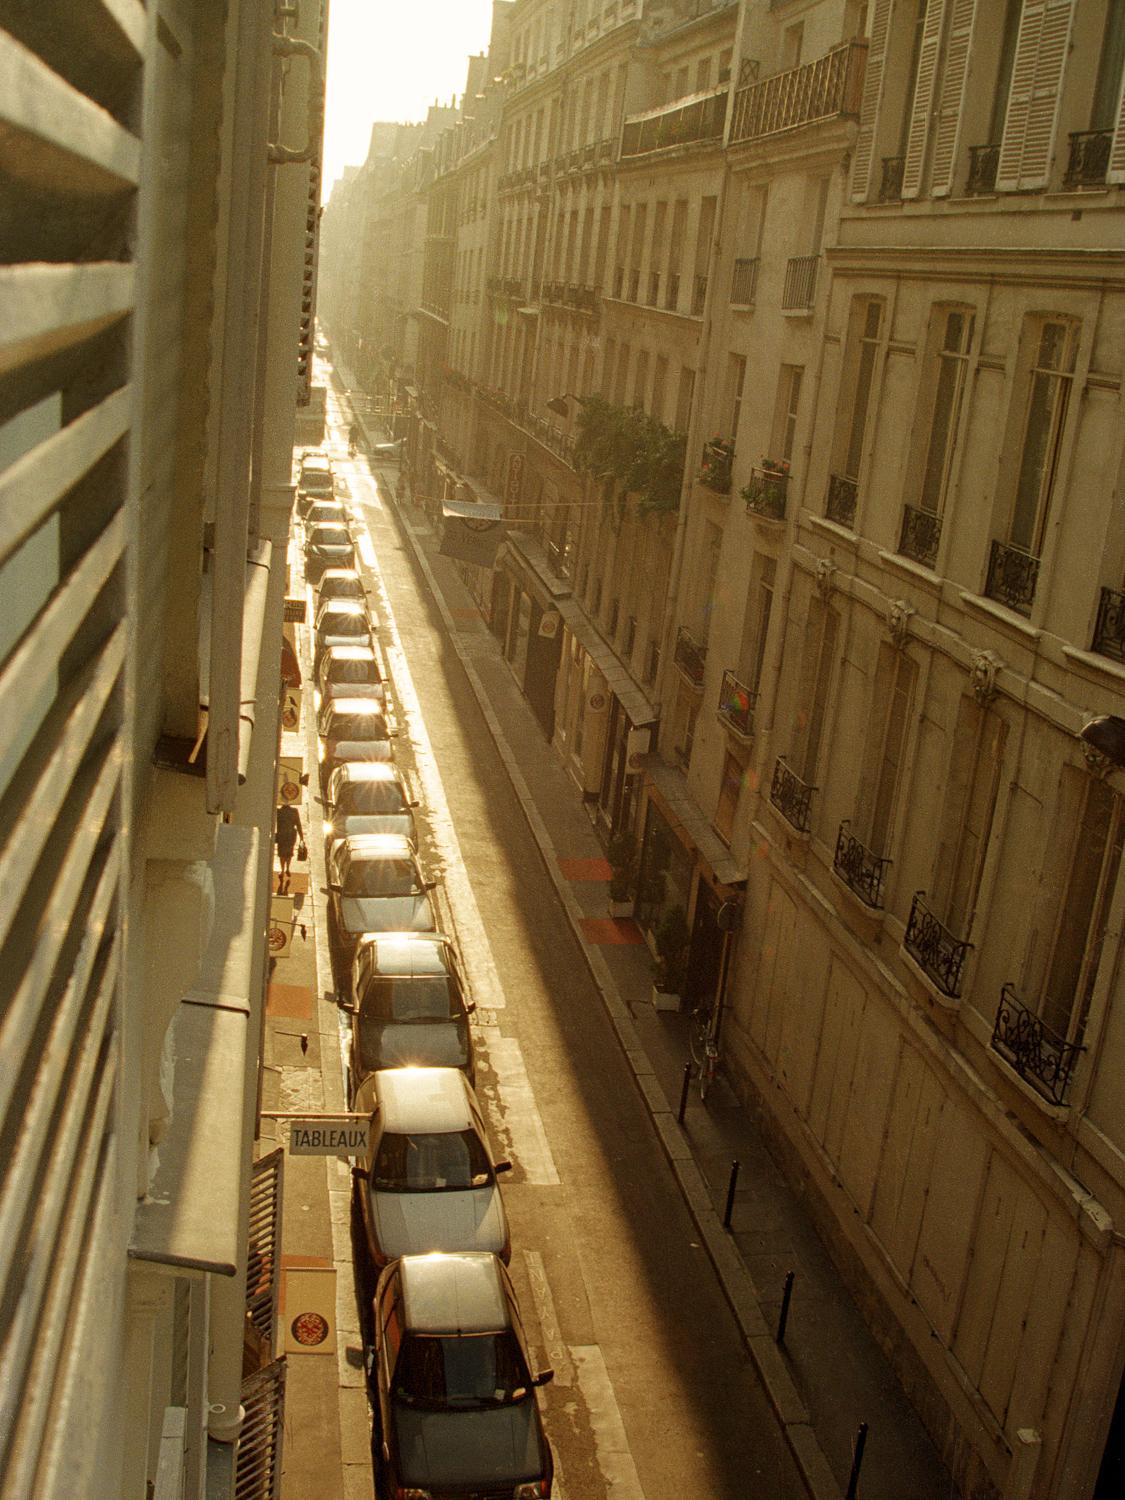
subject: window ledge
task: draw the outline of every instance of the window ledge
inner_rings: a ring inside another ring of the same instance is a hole
[[[1015,1067],[990,1045],[988,1051],[997,1078],[1016,1090],[1023,1098],[1031,1103],[1042,1116],[1059,1125],[1066,1125],[1070,1119],[1073,1107],[1069,1104],[1054,1105],[1022,1077]]]
[[[1037,643],[1042,635],[1042,630],[1029,624],[1026,619],[1014,611],[986,597],[967,591],[960,591],[959,597],[965,606],[987,616],[1016,631],[1030,643]]]
[[[892,569],[901,573],[935,593],[940,587],[941,577],[936,571],[901,555],[884,549],[878,549],[878,556],[881,562]]]
[[[898,950],[899,956],[906,966],[913,980],[922,986],[930,999],[944,1011],[955,1015],[961,1010],[962,998],[950,996],[938,986],[906,946],[905,942],[901,942]]]
[[[1062,647],[1063,654],[1077,666],[1103,674],[1119,685],[1125,684],[1125,666],[1102,654],[1088,651],[1065,644]]]

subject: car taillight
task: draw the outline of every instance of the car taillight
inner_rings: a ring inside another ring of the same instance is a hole
[[[517,1484],[514,1491],[513,1500],[547,1500],[551,1493],[551,1479],[541,1479]]]

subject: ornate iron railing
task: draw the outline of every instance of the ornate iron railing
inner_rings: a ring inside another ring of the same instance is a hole
[[[965,959],[974,946],[970,943],[959,941],[930,911],[924,900],[925,892],[920,891],[915,893],[904,939],[904,946],[921,968],[943,993],[951,998],[960,998]]]
[[[867,49],[867,41],[851,41],[806,64],[749,84],[736,92],[730,138],[732,143],[758,138],[837,116],[858,114]]]
[[[878,196],[879,202],[894,202],[901,201],[902,195],[905,160],[904,156],[882,158],[882,172]]]
[[[1068,1042],[1049,1027],[1017,997],[1013,985],[1004,984],[1002,990],[990,1046],[1039,1094],[1051,1104],[1063,1105],[1072,1074],[1084,1047]]]
[[[731,488],[731,477],[734,454],[733,444],[710,441],[703,444],[699,482],[717,493],[728,494]]]
[[[815,293],[819,255],[810,256],[792,257],[788,260],[782,296],[782,310],[811,310]]]
[[[703,315],[708,284],[708,276],[704,274],[697,274],[694,278],[693,284],[692,311],[692,316],[699,316]]]
[[[789,474],[755,466],[751,470],[751,477],[741,493],[746,505],[747,512],[772,520],[780,521],[784,519]]]
[[[677,632],[674,654],[674,661],[676,665],[694,686],[701,686],[703,682],[707,648],[696,639],[686,627],[680,626]]]
[[[735,305],[748,306],[753,304],[755,296],[759,265],[759,257],[743,259],[736,259],[734,263],[730,302]]]
[[[942,525],[942,518],[934,513],[904,504],[898,552],[902,555],[931,568],[936,560]]]
[[[992,194],[995,189],[1000,153],[1000,142],[969,147],[969,168],[965,190],[967,195]]]
[[[724,87],[702,97],[694,97],[682,103],[674,103],[663,109],[624,119],[620,154],[622,158],[630,158],[671,147],[710,141],[722,138],[725,117],[728,88]]]
[[[839,524],[850,528],[854,526],[857,507],[857,482],[840,474],[831,474],[829,480],[826,505],[826,516]]]
[[[1125,664],[1125,593],[1109,588],[1102,587],[1091,649]]]
[[[877,856],[859,840],[850,834],[850,820],[844,819],[840,825],[833,863],[834,870],[865,905],[877,910],[882,908],[885,874],[892,860]]]
[[[771,802],[798,832],[808,832],[810,823],[811,797],[816,788],[804,782],[788,765],[782,756],[776,760],[771,783],[770,796]]]
[[[749,689],[730,669],[724,671],[721,683],[718,708],[719,716],[739,734],[749,736],[753,730],[753,718],[758,696],[757,692]]]
[[[1064,177],[1064,187],[1093,186],[1105,185],[1109,161],[1113,132],[1109,130],[1070,132],[1068,165]]]
[[[1006,605],[1020,614],[1029,615],[1035,595],[1040,559],[1020,548],[992,540],[985,590],[986,596]]]

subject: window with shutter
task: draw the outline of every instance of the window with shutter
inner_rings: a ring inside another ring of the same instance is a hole
[[[1121,70],[1120,81],[1116,108],[1113,140],[1111,146],[1106,177],[1108,183],[1125,183],[1125,70]]]
[[[922,185],[938,69],[938,65],[948,0],[929,0],[925,12],[915,73],[914,89],[905,144],[901,193],[904,198],[918,196]]]
[[[870,22],[871,30],[865,70],[863,94],[852,165],[851,196],[854,201],[865,201],[868,197],[872,159],[874,154],[875,130],[883,92],[884,68],[893,0],[874,0]]]
[[[1000,153],[996,185],[999,191],[1028,190],[1047,186],[1063,72],[1068,47],[1075,0],[1026,0],[1021,20]]]
[[[959,151],[964,97],[976,12],[976,0],[952,0],[948,37],[939,89],[932,141],[931,194],[936,197],[950,194]]]

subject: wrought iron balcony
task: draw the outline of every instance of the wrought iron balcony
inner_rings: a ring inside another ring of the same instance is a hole
[[[845,43],[812,62],[752,83],[736,91],[730,139],[732,143],[751,140],[840,116],[858,116],[868,44],[862,40]]]
[[[770,801],[798,832],[808,832],[810,823],[811,797],[816,788],[802,781],[788,765],[783,757],[779,757],[775,763],[770,792]]]
[[[692,316],[702,316],[704,309],[709,277],[705,274],[699,275],[694,276],[693,286],[692,311]]]
[[[843,820],[840,825],[833,863],[833,869],[866,906],[876,910],[882,909],[885,872],[893,861],[876,855],[850,833],[850,820]]]
[[[730,670],[726,670],[723,675],[720,690],[718,708],[719,716],[738,734],[749,737],[753,731],[753,716],[758,696],[757,692],[751,690]]]
[[[1023,549],[993,539],[991,547],[985,590],[985,595],[1024,615],[1030,614],[1035,595],[1039,565],[1039,559]]]
[[[960,998],[965,959],[974,946],[970,943],[958,941],[952,934],[930,911],[924,900],[925,892],[915,893],[904,939],[904,946],[921,968],[943,994],[954,999]]]
[[[902,200],[902,195],[905,160],[904,156],[882,158],[882,172],[878,196],[879,202],[896,202]]]
[[[729,494],[731,487],[731,474],[734,455],[733,444],[720,440],[706,442],[703,447],[700,472],[698,476],[699,482],[719,494]]]
[[[677,632],[674,654],[674,663],[693,686],[701,686],[703,682],[707,648],[697,640],[686,627],[680,626]]]
[[[857,482],[840,474],[830,474],[826,506],[826,516],[837,523],[850,528],[854,526],[857,506]]]
[[[1064,187],[1105,186],[1113,134],[1112,130],[1096,130],[1070,133],[1068,163],[1064,179]]]
[[[967,195],[992,194],[995,190],[1000,151],[1000,143],[969,147],[969,168],[965,191]]]
[[[750,480],[741,492],[747,512],[771,520],[779,521],[784,520],[789,472],[762,466],[752,466]]]
[[[815,292],[819,255],[791,257],[788,261],[782,296],[782,311],[803,311],[812,309]]]
[[[1091,650],[1125,664],[1125,592],[1103,587],[1101,593]]]
[[[990,1045],[1039,1095],[1052,1104],[1062,1106],[1066,1101],[1066,1092],[1077,1061],[1085,1048],[1068,1042],[1049,1027],[1018,998],[1012,985],[1004,984],[1002,990]]]
[[[680,274],[676,271],[669,271],[666,285],[665,310],[676,311],[678,305],[679,295]]]
[[[900,538],[898,550],[900,554],[928,567],[932,567],[936,559],[942,526],[942,518],[932,512],[904,504]]]
[[[668,148],[718,140],[722,137],[725,117],[728,88],[724,88],[693,96],[681,101],[625,119],[621,139],[621,158],[631,158]]]
[[[759,257],[744,259],[736,259],[734,263],[730,301],[733,305],[750,306],[754,303],[759,265]]]

